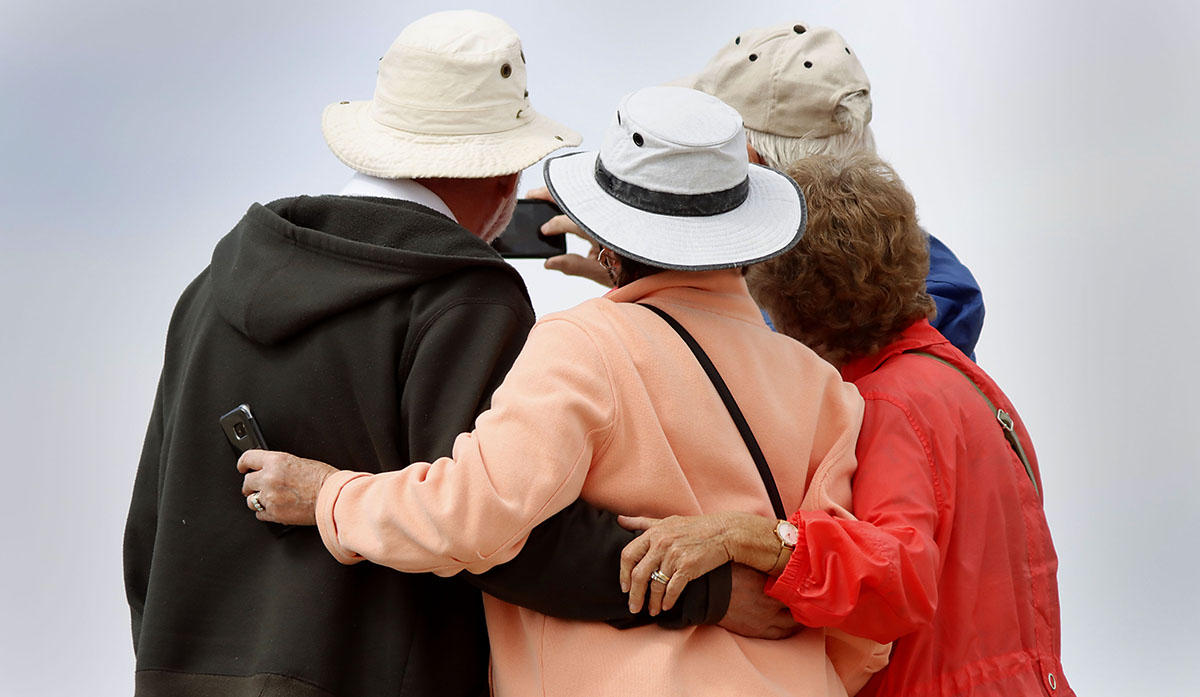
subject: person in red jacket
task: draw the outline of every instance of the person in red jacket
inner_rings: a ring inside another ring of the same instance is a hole
[[[799,510],[787,522],[734,512],[693,517],[622,519],[628,527],[648,530],[625,548],[620,583],[638,609],[648,594],[651,612],[669,608],[688,580],[730,560],[770,573],[766,593],[787,604],[796,620],[810,627],[829,627],[880,642],[895,642],[888,668],[871,679],[860,695],[950,696],[1074,695],[1061,670],[1057,561],[1043,509],[1040,473],[1028,432],[1011,403],[994,381],[928,323],[934,306],[923,286],[929,260],[910,195],[891,167],[869,156],[835,157],[808,157],[789,170],[808,198],[810,217],[806,235],[790,253],[752,268],[748,280],[758,302],[770,312],[780,330],[810,346],[859,388],[867,406],[856,451],[859,464],[853,483],[853,516],[837,511]]]

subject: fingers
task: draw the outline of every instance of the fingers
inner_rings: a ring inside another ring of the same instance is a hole
[[[690,580],[690,573],[682,569],[677,569],[674,573],[669,574],[671,580],[665,587],[663,597],[661,603],[661,611],[668,611],[672,609]]]
[[[572,253],[550,257],[544,264],[544,268],[561,272],[566,275],[585,278],[607,287],[611,287],[612,283],[607,271],[598,260],[592,259]]]
[[[263,450],[254,449],[244,452],[239,458],[237,464],[237,469],[240,473],[244,473],[254,470],[260,470],[276,456],[282,454]]]
[[[548,188],[543,186],[530,190],[525,193],[525,198],[549,201],[553,201],[553,199]]]
[[[259,491],[263,488],[263,482],[264,474],[260,471],[252,471],[244,477],[243,484],[241,492],[244,496],[248,496],[254,492]]]
[[[768,627],[762,634],[762,638],[771,639],[781,639],[791,637],[806,627],[796,621],[787,609],[784,609],[777,614]]]
[[[648,609],[650,616],[657,616],[662,610],[662,602],[668,583],[664,583],[660,580],[652,578],[649,585],[648,602]],[[673,580],[673,576],[668,570],[660,568],[659,571]]]
[[[618,523],[627,530],[646,530],[658,523],[662,519],[640,516],[630,516],[618,515]]]
[[[663,551],[652,546],[648,551],[634,567],[630,576],[629,604],[630,612],[635,614],[641,611],[645,601],[651,574],[660,568],[662,561]]]
[[[566,214],[552,217],[545,223],[541,226],[540,230],[543,235],[550,235],[573,234],[591,243],[591,238],[573,221]]]
[[[260,505],[265,509],[267,503],[263,500],[261,492],[252,492],[246,496],[246,504],[249,509],[257,513],[261,513],[255,505],[256,499]]]
[[[793,622],[792,624],[787,626],[777,627],[780,636],[777,638],[789,638],[805,628],[802,624]]]
[[[632,572],[637,563],[643,558],[650,547],[650,539],[645,536],[640,536],[629,543],[623,550],[621,556],[620,579],[620,586],[623,593],[630,593]]]
[[[598,260],[599,248],[579,226],[566,215],[560,215],[552,218],[541,227],[541,234],[548,235],[572,234],[593,243],[588,256],[571,253],[549,258],[544,265],[546,269],[559,271],[566,275],[582,277],[611,288],[612,281],[603,264]]]

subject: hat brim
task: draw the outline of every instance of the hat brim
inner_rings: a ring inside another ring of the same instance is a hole
[[[322,116],[322,129],[325,140],[335,155],[348,166],[362,173],[383,178],[482,178],[519,172],[560,148],[579,145],[581,137],[578,133],[530,109],[524,112],[522,125],[506,131],[473,135],[436,135],[412,133],[388,127],[376,121],[370,114],[370,100],[328,105]]]
[[[606,193],[594,177],[597,152],[577,152],[551,158],[544,163],[545,178],[552,195],[566,214],[597,242],[632,259],[661,268],[683,270],[704,270],[737,267],[759,262],[785,253],[801,240],[807,220],[806,204],[802,193],[794,181],[781,172],[756,165],[749,166],[749,195],[740,206],[728,212],[710,216],[674,216],[652,213],[625,204]]]

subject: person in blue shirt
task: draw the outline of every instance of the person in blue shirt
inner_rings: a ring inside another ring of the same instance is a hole
[[[801,22],[788,23],[743,31],[724,45],[701,72],[676,83],[716,96],[739,111],[744,121],[751,161],[784,171],[789,164],[814,154],[848,155],[858,151],[876,152],[874,137],[869,125],[872,115],[870,84],[853,48],[834,30]],[[970,271],[941,240],[929,234],[930,260],[927,291],[935,300],[938,315],[931,323],[955,346],[974,361],[974,351],[982,329],[985,313],[982,292]],[[548,258],[546,268],[609,284],[607,273],[596,259],[599,250],[595,247],[588,256],[569,254]],[[544,234],[581,233],[566,216],[557,216],[543,227]],[[538,188],[527,195],[550,200],[548,191]]]

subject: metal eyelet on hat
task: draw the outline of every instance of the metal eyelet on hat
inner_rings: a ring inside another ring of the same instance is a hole
[[[632,140],[636,146],[641,147],[644,145],[644,139],[639,132],[632,135]]]
[[[528,99],[529,93],[527,89],[524,93],[523,97]]]
[[[851,52],[849,48],[847,47],[846,46],[845,50],[847,54],[850,54]]]
[[[520,50],[519,53],[521,59],[523,64],[526,63],[526,60],[522,50]]]
[[[502,78],[509,78],[512,73],[512,69],[510,63],[504,63],[500,69],[500,74]]]
[[[516,114],[516,118],[520,120],[523,110],[518,110]]]
[[[735,38],[735,45],[740,45],[740,36],[739,36]]]
[[[805,61],[804,63],[804,67],[807,68],[812,68],[814,64],[810,61]]]
[[[562,137],[558,135],[554,135],[555,139],[559,141],[564,141],[563,137]]]
[[[806,28],[798,24],[794,25],[793,29],[796,34],[803,34],[806,32]]]
[[[616,117],[618,125],[622,125],[621,113],[620,115],[619,109],[616,113]]]
[[[342,105],[347,105],[351,103],[348,101],[342,101],[338,103]]]
[[[753,62],[757,60],[758,56],[757,54],[750,54],[748,57],[749,61]]]

